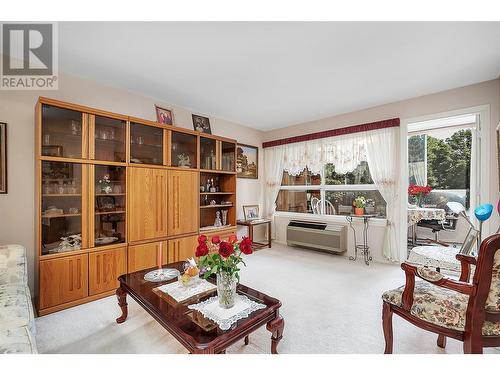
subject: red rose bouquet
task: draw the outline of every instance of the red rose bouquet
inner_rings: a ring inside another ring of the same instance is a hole
[[[239,282],[239,273],[240,269],[238,267],[239,263],[245,264],[242,257],[242,254],[248,255],[252,254],[252,241],[244,236],[240,242],[233,233],[226,241],[222,241],[219,236],[214,235],[210,242],[205,235],[198,236],[198,246],[195,255],[199,257],[198,266],[202,271],[204,269],[203,278],[207,278],[213,274],[222,273],[226,274],[230,277],[235,277]]]
[[[410,184],[408,188],[408,194],[411,196],[415,197],[416,202],[418,206],[420,204],[422,199],[430,193],[433,189],[432,187],[428,186],[422,186],[411,184]]]

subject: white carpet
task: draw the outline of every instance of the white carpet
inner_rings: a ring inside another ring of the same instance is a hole
[[[272,249],[262,250],[247,258],[247,268],[242,271],[242,283],[282,300],[283,305],[281,313],[285,320],[284,336],[278,348],[279,353],[383,353],[384,343],[381,322],[381,295],[385,290],[397,287],[404,283],[404,273],[398,266],[373,263],[368,267],[360,260],[355,263],[343,257],[274,244]],[[40,353],[186,353],[185,349],[161,326],[130,298],[128,320],[119,326],[114,319],[121,314],[114,296],[36,319],[38,349]],[[462,343],[448,338],[447,349],[439,349],[436,344],[437,335],[421,330],[394,315],[394,353],[462,353]],[[270,333],[263,327],[250,336],[250,345],[244,347],[243,342],[231,346],[227,353],[270,353]],[[500,353],[497,349],[485,349],[486,353]]]

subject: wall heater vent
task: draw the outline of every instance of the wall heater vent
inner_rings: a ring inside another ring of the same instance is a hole
[[[347,225],[329,224],[321,222],[293,220],[288,224],[287,231],[287,244],[290,246],[298,246],[335,253],[341,253],[347,251]]]

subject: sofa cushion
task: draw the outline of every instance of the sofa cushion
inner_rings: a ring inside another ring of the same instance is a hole
[[[10,354],[14,353],[21,354],[33,353],[37,353],[36,344],[33,336],[30,331],[27,327],[20,327],[4,330],[0,330],[0,354]]]
[[[27,279],[26,252],[24,247],[19,245],[6,245],[4,246],[0,246],[0,285],[11,284],[27,284],[28,280]]]
[[[447,289],[439,287],[425,281],[416,281],[415,285],[413,303],[411,310],[411,314],[423,320],[436,325],[455,330],[464,331],[465,325],[466,312],[469,296]],[[400,307],[402,304],[402,294],[404,290],[404,285],[399,288],[388,291],[383,294],[382,299],[389,303]],[[482,330],[483,335],[492,336],[500,335],[500,323],[496,323],[485,321]]]
[[[29,289],[26,285],[16,284],[9,284],[7,285],[0,285],[0,330],[26,326],[33,332],[34,330],[34,317],[32,304]]]

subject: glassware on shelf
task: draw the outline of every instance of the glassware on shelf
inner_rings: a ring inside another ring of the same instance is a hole
[[[43,145],[41,151],[43,156],[78,158],[82,158],[82,113],[77,111],[57,107],[44,104],[42,108],[41,128]]]

